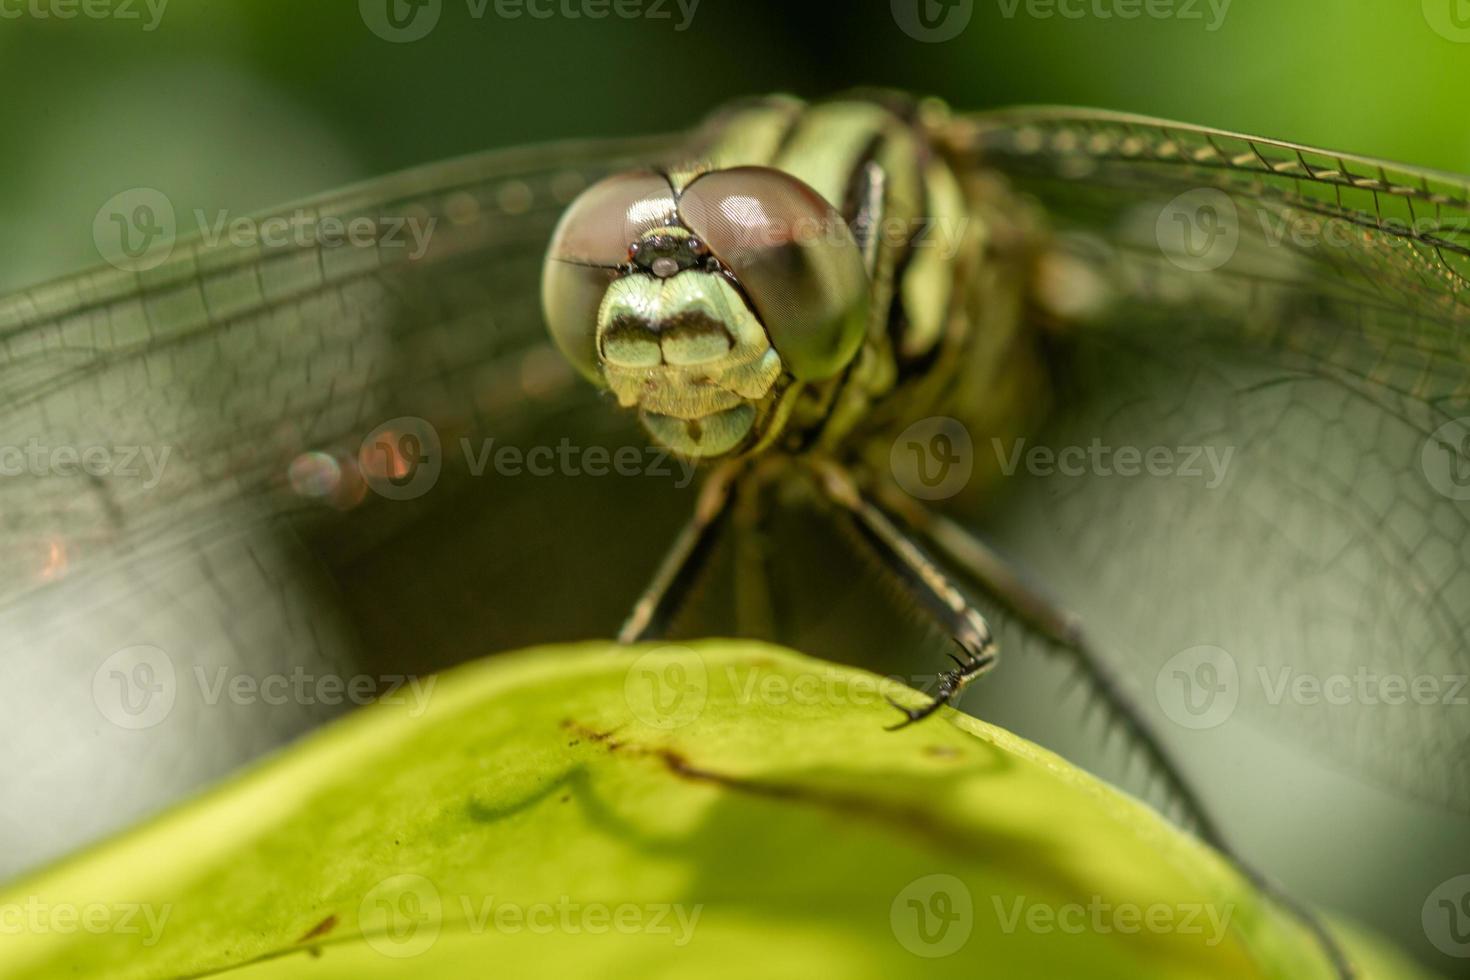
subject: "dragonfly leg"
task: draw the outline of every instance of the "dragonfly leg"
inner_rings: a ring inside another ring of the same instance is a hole
[[[945,572],[876,503],[864,496],[846,470],[827,460],[812,463],[824,496],[851,516],[865,541],[884,564],[910,588],[924,607],[951,636],[959,652],[950,654],[957,668],[941,673],[933,700],[920,708],[910,708],[889,700],[906,717],[891,728],[898,729],[928,717],[945,705],[955,702],[970,682],[993,668],[999,657],[991,630],[980,612],[953,583]]]
[[[1172,801],[1178,804],[1201,837],[1223,849],[1223,834],[1155,730],[1147,715],[1122,683],[1119,674],[1091,643],[1076,616],[1066,611],[1016,567],[994,552],[987,544],[950,519],[923,506],[892,486],[883,486],[879,498],[980,588],[1059,648],[1073,656],[1094,687],[1147,757],[1152,769],[1162,776]]]
[[[743,467],[739,462],[729,462],[711,471],[700,489],[694,511],[664,556],[654,576],[636,602],[618,634],[618,643],[627,644],[658,637],[666,631],[688,595],[695,580],[707,561],[730,510],[731,490]]]
[[[1024,573],[959,524],[918,503],[897,488],[887,484],[878,493],[883,502],[981,588],[1058,647],[1072,655],[1147,758],[1153,772],[1160,774],[1173,801],[1178,805],[1198,836],[1224,855],[1258,887],[1294,915],[1311,931],[1330,959],[1340,979],[1352,980],[1357,970],[1334,935],[1314,912],[1285,892],[1282,887],[1254,868],[1229,842],[1146,715],[1111,665],[1090,642],[1077,617],[1063,609]]]
[[[772,638],[781,635],[775,601],[771,586],[771,553],[768,535],[771,500],[765,482],[753,477],[742,480],[737,489],[732,514],[735,550],[735,607],[737,630],[743,637]]]

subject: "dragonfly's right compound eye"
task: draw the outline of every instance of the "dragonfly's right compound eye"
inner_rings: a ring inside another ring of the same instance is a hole
[[[597,384],[604,383],[597,359],[597,315],[607,289],[630,259],[630,248],[645,232],[676,222],[676,207],[671,186],[662,175],[644,170],[611,176],[586,189],[568,208],[554,232],[543,269],[542,288],[543,309],[553,341],[578,371]]]
[[[803,381],[820,381],[835,376],[850,363],[861,344],[866,326],[869,283],[862,256],[849,226],[840,213],[810,186],[788,173],[766,167],[746,166],[708,172],[691,182],[678,201],[681,221],[737,279],[753,306],[786,370]]]

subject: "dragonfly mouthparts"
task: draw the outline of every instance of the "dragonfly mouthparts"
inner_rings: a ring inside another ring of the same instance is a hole
[[[668,278],[684,270],[704,267],[710,258],[708,247],[699,239],[683,229],[668,228],[651,231],[631,244],[629,251],[629,257],[634,266],[661,278]]]

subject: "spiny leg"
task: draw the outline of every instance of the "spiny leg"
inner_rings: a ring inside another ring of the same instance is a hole
[[[700,489],[694,511],[666,553],[653,577],[636,602],[618,634],[618,643],[628,644],[660,636],[667,630],[707,561],[730,510],[731,488],[744,467],[739,462],[729,462],[712,470]]]
[[[732,517],[735,549],[735,607],[737,630],[741,636],[770,639],[781,635],[778,613],[771,587],[772,576],[770,557],[769,524],[771,501],[767,483],[757,471],[741,481],[736,491]]]
[[[918,503],[896,488],[886,484],[878,493],[884,503],[960,568],[973,582],[1057,646],[1070,653],[1149,759],[1154,771],[1163,775],[1168,793],[1180,805],[1199,836],[1227,858],[1260,888],[1293,914],[1311,931],[1326,953],[1338,975],[1346,980],[1356,977],[1356,967],[1319,917],[1245,860],[1228,841],[1141,708],[1121,683],[1119,675],[1089,640],[1076,616],[1064,610],[1025,574],[960,525]]]
[[[1224,836],[1156,732],[1146,714],[1122,684],[1118,674],[1086,637],[1076,616],[1064,610],[1033,583],[979,539],[953,521],[925,507],[895,488],[884,486],[879,492],[881,499],[909,525],[956,565],[970,580],[1054,644],[1071,654],[1099,692],[1168,783],[1168,792],[1182,806],[1201,837],[1219,846]]]
[[[960,652],[950,655],[957,667],[941,674],[933,701],[920,708],[908,708],[890,699],[889,703],[906,715],[904,720],[891,728],[901,728],[930,716],[943,706],[954,702],[971,681],[993,668],[999,656],[990,628],[979,611],[969,602],[938,565],[873,502],[864,497],[848,473],[835,463],[824,460],[811,462],[824,495],[853,518],[865,542],[892,572],[911,587],[922,605],[951,636]]]

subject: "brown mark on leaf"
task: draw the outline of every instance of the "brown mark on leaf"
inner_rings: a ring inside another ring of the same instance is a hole
[[[612,729],[605,731],[597,730],[570,719],[564,719],[561,723],[562,728],[573,732],[582,738],[604,745],[610,751],[616,751],[622,747],[622,743],[612,739],[619,729]],[[578,744],[575,739],[570,745]]]
[[[674,749],[610,742],[610,734],[568,719],[561,724],[590,740],[602,743],[625,758],[641,756],[659,761],[672,775],[687,781],[714,785],[747,795],[814,807],[834,814],[842,821],[862,820],[901,832],[951,856],[977,861],[999,871],[1034,879],[1049,879],[1056,888],[1082,887],[1068,872],[1043,856],[1044,846],[1019,837],[1003,840],[989,837],[933,808],[932,802],[917,791],[913,799],[883,797],[871,792],[838,786],[788,782],[732,775],[701,767]]]
[[[335,928],[338,922],[337,914],[330,914],[297,940],[298,944],[306,943],[325,936]]]

